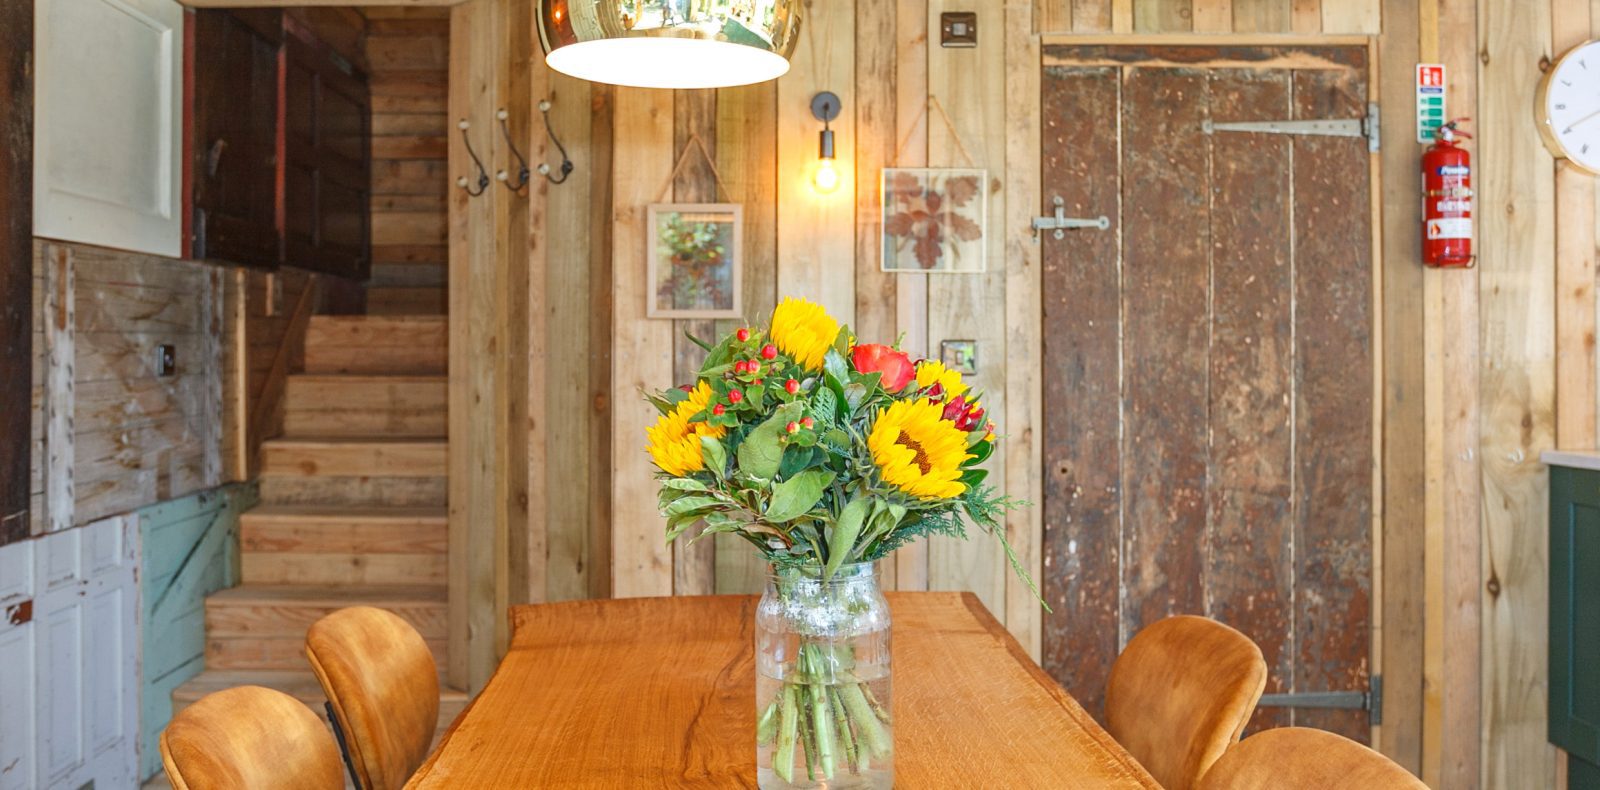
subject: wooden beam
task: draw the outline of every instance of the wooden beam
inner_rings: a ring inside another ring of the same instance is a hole
[[[30,530],[31,378],[17,372],[32,370],[34,353],[32,319],[33,291],[32,205],[33,67],[33,3],[19,2],[0,5],[0,138],[8,142],[0,150],[0,368],[12,372],[0,381],[0,546],[27,537]]]
[[[1043,495],[1042,476],[1042,400],[1040,331],[1042,327],[1041,249],[1029,230],[1034,212],[1042,207],[1041,153],[1040,51],[1029,6],[1005,6],[1005,208],[1004,265],[1005,279],[1005,417],[1003,453],[1005,494],[1037,505],[1007,515],[1005,532],[1021,563],[1037,584],[1042,582]],[[1035,594],[1006,568],[1004,619],[1007,628],[1036,661],[1041,657],[1043,611]]]
[[[46,244],[44,248],[44,337],[46,360],[44,388],[45,429],[44,442],[45,499],[46,509],[45,531],[52,532],[67,529],[75,524],[76,491],[74,474],[75,460],[75,383],[74,379],[76,326],[74,261],[71,248],[61,244]]]
[[[495,272],[499,294],[495,322],[505,345],[501,357],[497,401],[504,404],[496,487],[500,500],[500,529],[505,530],[504,593],[496,593],[496,606],[547,601],[546,443],[547,427],[546,389],[547,353],[546,265],[548,250],[546,226],[548,202],[547,182],[533,172],[527,187],[517,192],[495,184],[496,241]],[[533,162],[544,161],[546,140],[542,125],[534,125],[534,105],[548,93],[548,69],[536,67],[532,4],[521,0],[495,0],[495,26],[499,34],[497,107],[506,109],[508,129],[519,138],[517,146]],[[496,653],[503,654],[509,640],[509,621],[503,608],[496,609]],[[506,170],[510,184],[517,180],[516,161],[507,150],[497,148],[495,169]]]

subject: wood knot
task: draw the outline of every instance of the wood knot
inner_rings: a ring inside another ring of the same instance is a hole
[[[1490,596],[1497,598],[1501,591],[1501,585],[1496,574],[1492,572],[1486,583],[1486,589]]]

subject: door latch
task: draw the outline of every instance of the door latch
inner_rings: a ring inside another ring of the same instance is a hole
[[[1053,197],[1054,212],[1053,216],[1036,217],[1032,221],[1035,243],[1039,238],[1039,232],[1043,230],[1053,230],[1053,239],[1064,239],[1064,230],[1071,229],[1093,228],[1100,230],[1110,229],[1110,219],[1103,214],[1097,218],[1070,218],[1065,215],[1064,201],[1060,196]]]

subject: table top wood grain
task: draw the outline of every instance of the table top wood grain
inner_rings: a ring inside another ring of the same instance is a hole
[[[754,615],[757,599],[748,595],[598,600],[512,607],[512,647],[487,685],[408,784],[412,788],[632,787],[755,787]],[[891,593],[895,773],[899,787],[1159,788],[1155,780],[1037,665],[971,593]]]

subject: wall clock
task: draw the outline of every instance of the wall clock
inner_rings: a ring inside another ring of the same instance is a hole
[[[1575,168],[1590,175],[1600,175],[1600,40],[1591,40],[1573,48],[1559,58],[1544,76],[1538,90],[1535,111],[1542,138],[1555,157],[1568,159]]]

